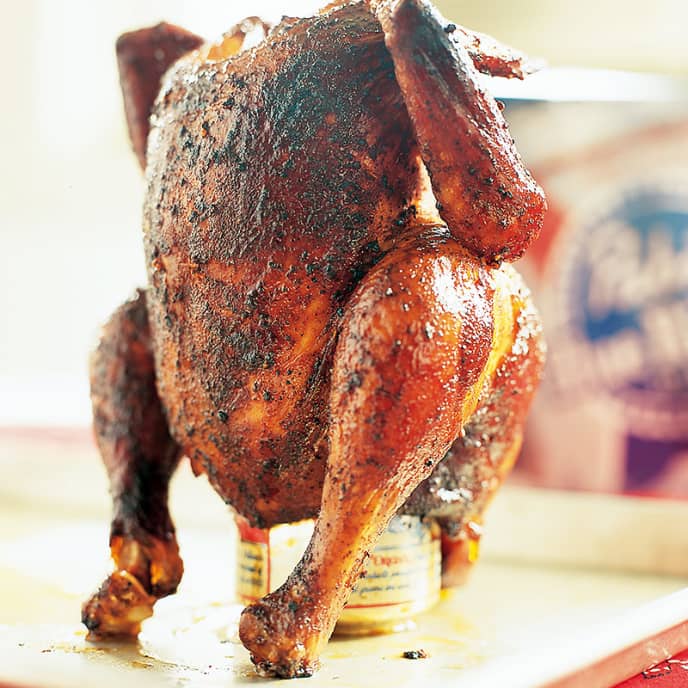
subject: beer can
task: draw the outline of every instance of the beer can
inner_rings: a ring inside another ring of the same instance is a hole
[[[415,516],[400,515],[394,517],[365,561],[364,574],[355,587],[337,623],[335,633],[346,635],[363,635],[397,631],[407,628],[413,616],[432,607],[439,599],[441,584],[441,548],[439,528],[435,522]],[[251,528],[244,519],[237,518],[238,534],[236,593],[242,604],[250,604],[279,587],[287,578],[303,554],[312,534],[314,525],[312,520],[277,525],[268,529]]]

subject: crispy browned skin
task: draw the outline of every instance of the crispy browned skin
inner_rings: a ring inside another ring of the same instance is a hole
[[[220,67],[192,59],[179,65],[163,86],[164,106],[156,112],[161,125],[153,130],[148,150],[155,152],[147,170],[146,247],[151,267],[149,314],[155,335],[159,387],[175,437],[198,471],[205,471],[220,494],[255,525],[266,526],[317,515],[328,452],[329,378],[338,331],[353,289],[414,220],[419,168],[415,140],[378,24],[361,4],[316,18],[296,21],[276,32],[265,45],[234,58],[226,79],[215,78]]]
[[[205,472],[218,493],[255,527],[318,516],[308,550],[284,586],[243,612],[239,635],[262,672],[287,677],[311,674],[369,550],[396,510],[441,517],[447,536],[447,580],[456,579],[466,566],[462,534],[476,520],[516,456],[524,418],[543,362],[538,322],[518,275],[498,261],[519,256],[541,226],[543,195],[520,163],[495,102],[478,88],[474,64],[518,76],[520,59],[491,45],[484,56],[469,33],[472,55],[424,2],[402,0],[392,3],[346,2],[312,18],[284,21],[257,48],[239,53],[234,39],[203,47],[176,63],[163,79],[149,138],[144,229],[150,283],[145,309],[150,333],[145,384],[158,393],[151,407],[165,418],[170,437],[158,446],[162,470],[156,473],[152,491],[165,491],[171,465],[162,458],[173,448],[189,457],[195,472]],[[134,634],[137,619],[165,591],[153,588],[141,560],[170,571],[168,557],[140,537],[145,557],[130,557],[131,565],[109,579],[84,609],[110,633]],[[107,437],[130,434],[135,444],[144,431],[137,419],[114,414],[95,427],[115,485],[120,475],[136,475],[151,462],[131,448],[109,459]],[[136,339],[119,311],[105,333],[101,366],[130,369],[127,342]],[[95,366],[93,380],[95,408],[136,403],[125,390],[129,377],[109,394]],[[140,527],[147,510],[137,506],[128,517],[132,532]],[[114,487],[116,514],[126,497]],[[132,373],[131,385],[144,384]]]

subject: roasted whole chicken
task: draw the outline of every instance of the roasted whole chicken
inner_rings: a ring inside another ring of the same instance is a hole
[[[506,263],[519,257],[540,230],[545,209],[543,194],[521,162],[496,102],[478,83],[477,72],[520,78],[530,69],[524,57],[486,37],[445,22],[425,0],[370,0],[338,3],[307,19],[286,19],[272,29],[256,18],[247,19],[214,45],[166,24],[122,36],[118,52],[127,117],[135,151],[145,169],[146,195],[143,224],[149,286],[117,310],[106,325],[91,366],[95,435],[109,475],[114,505],[110,545],[116,568],[82,610],[92,637],[135,635],[157,599],[176,591],[183,569],[167,504],[168,482],[182,455],[251,526],[262,527],[314,517],[317,524],[305,554],[284,585],[243,611],[238,632],[259,670],[268,675],[291,677],[310,675],[370,551],[395,512],[437,518],[443,529],[444,583],[463,580],[484,509],[518,454],[524,420],[541,371],[544,356],[539,319],[519,275]]]

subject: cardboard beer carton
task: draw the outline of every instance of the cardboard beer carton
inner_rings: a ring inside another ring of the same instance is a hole
[[[516,479],[540,486],[688,498],[688,87],[682,81],[665,77],[580,70],[548,70],[521,84],[504,83],[493,89],[508,102],[505,112],[521,154],[548,196],[549,210],[541,236],[518,266],[528,281],[543,318],[549,354],[544,380],[531,415]]]

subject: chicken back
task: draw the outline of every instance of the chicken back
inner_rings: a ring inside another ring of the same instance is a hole
[[[91,362],[95,434],[110,478],[114,507],[110,544],[116,568],[82,610],[92,637],[135,635],[157,599],[175,591],[183,570],[167,505],[168,482],[183,455],[233,509],[256,528],[316,517],[315,531],[305,554],[283,586],[243,611],[239,635],[262,673],[286,677],[310,675],[376,539],[397,511],[438,519],[444,530],[444,580],[448,585],[464,578],[484,508],[518,454],[524,421],[544,359],[539,320],[518,274],[505,262],[519,257],[541,228],[545,199],[519,158],[496,102],[478,85],[477,70],[520,78],[529,68],[524,58],[490,39],[445,22],[425,0],[341,2],[308,19],[287,19],[271,30],[260,20],[249,18],[214,45],[168,24],[124,35],[118,43],[121,76],[134,148],[145,169],[144,235],[149,285],[112,315]]]

